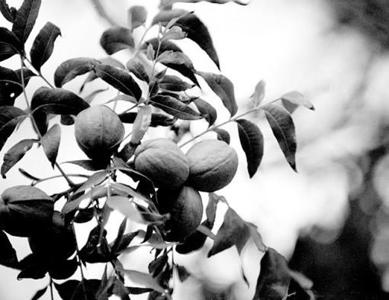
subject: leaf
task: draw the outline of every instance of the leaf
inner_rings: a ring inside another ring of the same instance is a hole
[[[40,31],[34,41],[30,52],[31,62],[36,70],[40,71],[41,67],[50,57],[53,51],[54,47],[54,43],[56,39],[61,33],[60,29],[57,26],[50,22],[47,22],[44,26]]]
[[[129,60],[126,65],[127,69],[134,74],[137,78],[146,82],[149,82],[150,80],[149,74],[151,73],[150,66],[146,65],[146,63],[141,60],[138,56],[135,56]]]
[[[9,137],[13,132],[19,122],[24,119],[27,115],[24,111],[16,107],[10,106],[2,106],[0,109],[0,150],[2,149],[5,143]]]
[[[246,222],[249,227],[250,231],[250,234],[251,238],[259,251],[264,252],[266,251],[266,247],[263,241],[262,237],[258,231],[256,226],[253,224],[249,222]]]
[[[16,12],[17,12],[15,8],[13,7],[10,8],[8,4],[7,5],[6,0],[0,0],[0,11],[4,18],[8,20],[9,22],[13,23],[16,16]]]
[[[170,68],[180,73],[184,76],[188,78],[194,83],[198,86],[199,86],[199,84],[194,74],[196,72],[192,63],[188,56],[181,52],[168,51],[164,51],[158,58],[157,61]]]
[[[18,265],[18,261],[17,257],[16,252],[8,238],[8,236],[2,231],[0,231],[0,264],[7,267],[16,268]]]
[[[7,59],[18,53],[23,53],[23,47],[18,39],[13,32],[9,31],[7,28],[1,27],[0,28],[0,61],[6,60]]]
[[[141,98],[142,92],[137,83],[128,72],[122,70],[109,65],[104,64],[100,64],[95,66],[95,72],[98,77],[105,81],[112,86],[125,94],[135,97],[138,101]]]
[[[20,280],[25,278],[36,279],[40,279],[44,277],[47,272],[48,264],[47,260],[46,260],[39,256],[35,254],[29,254],[21,260],[18,268],[22,269],[20,270],[22,271],[18,274],[17,279]]]
[[[45,286],[45,287],[37,291],[31,299],[32,300],[37,300],[41,298],[45,293],[47,289],[47,286]]]
[[[229,132],[223,129],[219,128],[214,128],[213,130],[217,135],[217,139],[226,142],[228,144],[230,144],[230,136]]]
[[[174,124],[175,120],[169,116],[165,114],[157,113],[152,113],[150,126],[152,127],[163,126],[170,126]],[[127,113],[123,113],[119,115],[120,120],[124,123],[130,123],[130,124],[134,123],[135,119],[136,119],[137,113],[133,112],[129,112]]]
[[[18,171],[24,176],[29,179],[33,181],[38,181],[42,179],[32,175],[25,170],[21,168],[19,168]]]
[[[31,108],[34,112],[40,111],[45,113],[58,114],[67,114],[76,115],[83,110],[89,107],[88,103],[71,91],[60,88],[56,88],[52,89],[47,87],[41,87],[35,91],[31,101]]]
[[[57,261],[53,264],[50,264],[49,268],[49,272],[50,276],[54,279],[61,280],[67,279],[68,278],[74,274],[78,267],[78,261],[76,257],[72,258],[74,259],[68,260],[63,260]]]
[[[282,300],[286,299],[291,278],[290,277],[287,264],[286,259],[275,250],[271,248],[268,248],[264,256],[262,257],[261,262],[260,273],[257,282],[255,294],[253,300],[267,299],[272,300]]]
[[[94,186],[100,185],[103,181],[104,182],[107,177],[108,174],[107,173],[104,169],[103,171],[99,171],[95,173],[94,173],[79,187],[75,193],[76,194],[85,191],[90,188]]]
[[[184,243],[176,245],[176,251],[181,254],[186,254],[200,249],[204,244],[207,238],[207,235],[200,231],[196,231],[185,239]],[[201,225],[210,230],[213,228],[216,216],[216,211],[218,200],[217,196],[211,192],[209,195],[209,200],[206,209],[206,214],[207,218]]]
[[[234,88],[233,84],[228,78],[221,74],[208,73],[204,72],[198,72],[196,73],[203,77],[206,82],[216,95],[222,100],[223,104],[227,109],[230,113],[231,117],[235,115],[238,109],[238,107],[235,99]]]
[[[10,69],[0,66],[0,106],[14,106],[15,100],[23,91],[22,85],[21,85],[18,74],[14,71]]]
[[[265,96],[265,89],[266,83],[262,80],[258,82],[255,88],[253,95],[251,95],[251,98],[255,107],[259,106],[259,105],[263,100]]]
[[[42,146],[45,153],[53,168],[55,164],[57,156],[61,138],[61,129],[59,125],[55,123],[42,138],[41,141]]]
[[[130,7],[128,11],[128,22],[130,26],[131,30],[133,30],[141,26],[146,22],[147,18],[147,10],[142,6],[135,5],[131,7]]]
[[[198,98],[193,101],[200,113],[205,119],[209,124],[210,126],[214,124],[217,118],[217,112],[215,108],[210,104],[204,100],[200,98]]]
[[[93,160],[77,160],[73,161],[68,161],[64,163],[70,163],[81,167],[89,171],[96,171],[107,168],[106,167],[106,164],[102,164],[97,161]]]
[[[257,171],[260,164],[262,160],[264,149],[264,140],[263,135],[257,125],[245,119],[237,119],[238,130],[240,142],[246,156],[247,164],[248,171],[250,178],[254,176]]]
[[[115,241],[113,246],[111,247],[113,255],[117,256],[118,255],[124,250],[127,248],[134,238],[138,235],[139,231],[135,231],[135,232],[128,233],[123,235],[119,240],[118,237]]]
[[[169,41],[162,41],[157,38],[153,38],[149,40],[148,40],[142,45],[141,49],[147,49],[151,46],[153,50],[154,55],[153,53],[151,60],[153,60],[157,58],[161,53],[169,51],[178,52],[182,52],[181,48],[176,45],[176,44]]]
[[[136,207],[129,198],[120,196],[112,196],[107,199],[106,204],[111,208],[119,212],[129,219],[136,222],[140,223],[144,223],[143,219],[140,213],[137,209]]]
[[[199,45],[200,48],[204,50],[215,64],[220,69],[219,59],[215,49],[213,43],[211,36],[205,24],[195,15],[188,12],[184,10],[178,9],[173,10],[160,11],[154,18],[152,24],[160,23],[165,26],[173,19],[179,17],[175,22],[174,25],[181,27],[183,31],[187,33],[187,37]]]
[[[177,3],[196,3],[204,1],[204,2],[208,2],[218,4],[224,4],[232,2],[243,6],[248,5],[250,1],[246,1],[246,2],[238,0],[162,0],[162,6],[165,7],[171,6],[172,4]]]
[[[111,56],[108,56],[103,58],[98,61],[100,63],[107,64],[120,69],[125,69],[125,66],[119,61]],[[90,72],[86,78],[85,79],[79,90],[81,93],[85,87],[87,83],[91,82],[98,78],[94,72]]]
[[[175,265],[178,275],[180,281],[183,282],[191,276],[191,275],[187,270],[185,267],[179,265]]]
[[[54,82],[56,87],[62,87],[66,83],[78,76],[86,73],[92,70],[94,66],[100,63],[98,60],[90,58],[84,57],[79,57],[77,58],[73,58],[65,61],[60,64],[57,68],[54,75]]]
[[[172,75],[165,75],[158,83],[160,89],[161,89],[180,92],[181,91],[185,91],[194,87],[195,86],[194,84],[190,84],[184,81],[180,78],[176,76]]]
[[[66,203],[65,204],[62,209],[62,214],[66,215],[78,209],[83,200],[88,199],[92,200],[93,199],[98,199],[106,196],[108,191],[106,187],[104,186],[97,186],[92,188],[91,189],[91,190],[84,194]]]
[[[32,30],[38,15],[41,3],[41,0],[24,0],[23,3],[16,13],[16,17],[13,24],[12,30],[22,43],[25,43]]]
[[[148,106],[142,106],[138,108],[138,112],[132,128],[132,133],[130,143],[133,145],[137,145],[139,144],[146,133],[149,127],[150,126],[152,113],[151,106],[147,105]]]
[[[208,258],[231,247],[235,245],[239,254],[243,248],[248,240],[249,236],[249,229],[247,225],[241,218],[233,209],[229,208],[225,214],[223,223],[218,232],[214,241],[214,245],[213,246],[208,253]]]
[[[103,263],[111,261],[110,250],[106,238],[107,231],[103,229],[101,224],[99,224],[90,231],[89,236],[86,243],[82,249],[81,249],[79,254],[82,261],[89,263]],[[102,231],[102,236],[101,234]]]
[[[315,110],[315,109],[312,103],[304,97],[304,95],[299,92],[295,91],[291,91],[281,96],[281,99],[283,103],[288,102],[291,104],[297,105],[297,106],[301,105],[311,110]]]
[[[187,120],[193,120],[202,119],[201,115],[187,105],[180,101],[170,96],[164,95],[156,95],[150,99],[151,104],[156,107],[161,109],[167,113],[171,115],[180,119]]]
[[[297,144],[296,145],[295,129],[293,120],[291,116],[283,107],[273,104],[268,104],[262,107],[265,113],[266,118],[281,149],[285,156],[287,161],[294,171],[296,171],[296,164],[295,159]]]
[[[60,284],[54,282],[55,288],[56,288],[61,299],[66,300],[96,300],[96,292],[98,291],[101,281],[94,279],[85,280],[81,282],[77,280],[69,280],[65,282]]]
[[[187,35],[182,29],[181,27],[177,26],[173,26],[163,35],[162,40],[162,41],[171,40],[180,40],[184,39]]]
[[[3,163],[1,167],[1,174],[3,178],[6,178],[6,174],[16,163],[22,159],[27,152],[31,149],[33,145],[36,141],[32,139],[24,139],[16,144],[8,150],[3,159]]]
[[[151,275],[141,272],[134,270],[132,270],[124,269],[123,272],[130,280],[136,284],[144,286],[148,288],[150,288],[161,293],[165,293],[165,291],[157,282]]]
[[[101,47],[105,50],[107,54],[111,55],[119,51],[124,49],[133,48],[135,46],[131,31],[127,28],[118,26],[107,29],[108,30],[104,31],[100,39],[100,43]]]

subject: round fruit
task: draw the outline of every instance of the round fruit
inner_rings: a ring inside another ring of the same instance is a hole
[[[165,239],[168,241],[183,241],[188,236],[195,232],[201,222],[203,211],[203,207],[201,197],[198,191],[197,191],[191,187],[184,186],[181,188],[176,190],[160,188],[157,193],[159,210],[161,214],[169,213],[170,217],[165,224],[165,229],[167,233]]]
[[[76,250],[76,240],[74,236],[73,231],[71,227],[66,225],[60,213],[55,211],[52,219],[50,224],[43,230],[38,234],[33,235],[28,239],[29,243],[31,249],[34,254],[46,257],[48,260],[52,260],[65,259],[71,256]]]
[[[151,179],[154,184],[158,187],[165,187],[176,188],[184,184],[189,175],[189,168],[187,158],[178,146],[172,141],[168,139],[161,138],[157,139],[149,140],[141,144],[135,151],[135,169]]]
[[[189,185],[200,191],[209,192],[213,192],[222,188],[229,184],[235,175],[238,165],[238,157],[236,151],[223,141],[215,140],[204,140],[197,143],[190,148],[186,154],[189,163],[190,171],[188,182]]]
[[[124,127],[116,113],[108,107],[104,105],[98,105],[87,108],[79,113],[75,121],[75,134],[76,140],[79,146],[88,157],[95,160],[108,159],[118,147],[124,136]]]
[[[54,207],[53,199],[40,189],[30,186],[21,186],[12,187],[5,190],[0,197],[0,229],[4,230],[11,235],[25,237],[30,236],[35,233],[39,232],[49,224],[51,223]]]

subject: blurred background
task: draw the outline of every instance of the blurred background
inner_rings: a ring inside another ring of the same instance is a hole
[[[383,0],[252,0],[248,7],[233,4],[219,5],[201,2],[197,4],[177,4],[177,7],[193,10],[208,27],[219,55],[222,73],[233,81],[236,95],[242,111],[250,107],[249,97],[259,79],[266,82],[266,101],[270,101],[291,90],[301,91],[316,107],[314,112],[300,108],[293,113],[298,140],[297,161],[298,173],[294,173],[287,164],[268,126],[260,114],[249,117],[259,125],[265,136],[265,155],[259,171],[250,181],[247,174],[245,159],[238,142],[236,129],[231,126],[232,142],[240,156],[240,168],[232,184],[220,192],[243,218],[257,225],[265,244],[276,249],[288,258],[292,268],[301,271],[313,280],[318,299],[388,299],[389,285],[389,90],[389,1]],[[98,44],[101,33],[113,22],[123,25],[127,22],[127,7],[136,4],[145,5],[151,17],[158,11],[158,0],[107,0],[52,0],[43,2],[33,37],[48,20],[54,23],[62,30],[62,37],[57,40],[53,55],[42,71],[50,80],[58,64],[69,58],[84,56],[100,58],[105,54]],[[206,259],[208,243],[204,249],[188,256],[178,258],[195,276],[176,289],[176,299],[252,299],[261,256],[249,243],[240,259],[235,249],[230,249],[210,259]],[[36,290],[44,286],[44,281],[16,280],[17,272],[0,266],[0,299],[30,299]],[[19,165],[35,174],[53,174],[40,149],[36,149],[27,155]],[[182,44],[198,70],[217,72],[207,56],[190,44]],[[75,146],[71,128],[64,131],[70,141],[60,145],[59,162],[78,158],[83,155]],[[14,168],[6,179],[0,181],[1,191],[12,185],[28,183]],[[27,241],[15,238],[14,242],[20,259],[29,252]],[[21,129],[7,144],[2,152],[18,140],[30,129],[26,127]],[[128,260],[132,267],[145,267],[140,255]],[[240,280],[240,262],[250,282],[249,288]],[[33,79],[29,86],[30,93],[43,82]],[[2,65],[17,68],[20,63],[11,59]],[[56,191],[57,185],[41,187],[50,192]],[[9,4],[18,7],[22,1],[8,0]],[[9,26],[4,19],[0,19],[1,26]],[[68,87],[76,89],[80,84],[76,82]],[[194,126],[190,129],[195,133],[202,130]],[[129,56],[119,53],[117,59]]]

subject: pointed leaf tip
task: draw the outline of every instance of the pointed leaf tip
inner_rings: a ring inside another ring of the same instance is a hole
[[[236,121],[238,125],[238,130],[240,142],[243,149],[246,155],[247,164],[248,172],[251,179],[257,171],[260,164],[262,160],[264,149],[264,139],[262,133],[257,125],[245,119],[238,119]]]
[[[265,113],[266,118],[279,145],[287,161],[293,170],[297,172],[295,159],[297,146],[295,133],[295,129],[293,120],[291,116],[287,110],[281,106],[274,104],[267,104],[262,107]]]

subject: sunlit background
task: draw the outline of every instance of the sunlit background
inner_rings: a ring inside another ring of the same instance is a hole
[[[219,55],[222,73],[233,81],[242,112],[250,106],[249,98],[259,80],[266,81],[266,101],[271,101],[292,90],[299,90],[315,105],[315,112],[300,108],[293,114],[296,127],[298,144],[297,161],[298,173],[294,173],[287,164],[270,129],[260,113],[249,117],[259,125],[265,136],[265,154],[259,172],[249,181],[244,154],[239,145],[236,128],[231,127],[233,145],[240,155],[240,167],[237,175],[231,184],[220,192],[243,218],[256,224],[266,245],[273,247],[290,259],[293,267],[303,272],[314,281],[314,289],[326,299],[370,299],[367,297],[385,297],[381,290],[389,291],[389,184],[388,128],[389,98],[388,80],[389,76],[389,4],[384,0],[271,0],[252,0],[248,7],[234,4],[219,5],[206,3],[176,5],[189,10],[193,10],[208,27]],[[62,31],[62,36],[57,40],[54,53],[42,70],[50,80],[58,64],[69,58],[84,56],[100,58],[106,56],[99,45],[100,34],[110,25],[89,0],[51,0],[43,1],[41,11],[32,36],[48,21],[55,23]],[[249,289],[241,280],[239,257],[235,249],[228,250],[210,259],[206,258],[206,250],[178,259],[200,280],[192,279],[176,290],[177,299],[204,299],[203,294],[222,293],[221,299],[251,299],[259,269],[260,256],[250,243],[242,254],[243,267],[251,284]],[[36,290],[43,287],[47,281],[16,280],[17,271],[0,267],[0,299],[30,299]],[[106,14],[118,24],[126,24],[127,8],[135,3],[146,6],[150,16],[157,12],[159,1],[103,0],[102,4]],[[19,165],[39,176],[54,173],[40,148],[29,152]],[[58,161],[62,162],[84,156],[75,144],[71,127],[63,129],[64,139],[61,145]],[[196,69],[213,72],[217,71],[208,57],[191,43],[180,43],[192,59]],[[12,185],[29,183],[19,173],[16,166],[0,184],[1,190]],[[13,238],[20,259],[30,251],[25,239]],[[140,254],[126,259],[132,267],[143,268],[147,265]],[[8,141],[1,154],[10,146],[32,129],[23,125],[16,136]],[[40,186],[48,192],[54,192],[64,181]],[[38,86],[44,84],[38,79],[32,79],[28,90],[30,94]],[[18,59],[11,59],[2,65],[15,68],[19,67]],[[76,81],[67,86],[76,91],[81,83]],[[115,56],[125,62],[128,53],[119,53]],[[8,0],[9,4],[18,7],[21,2]],[[87,234],[80,233],[80,242],[85,241]],[[4,19],[0,19],[1,26],[9,26]],[[201,128],[193,126],[192,132],[199,132]],[[221,113],[219,121],[228,115]],[[94,271],[87,275],[98,277]]]

